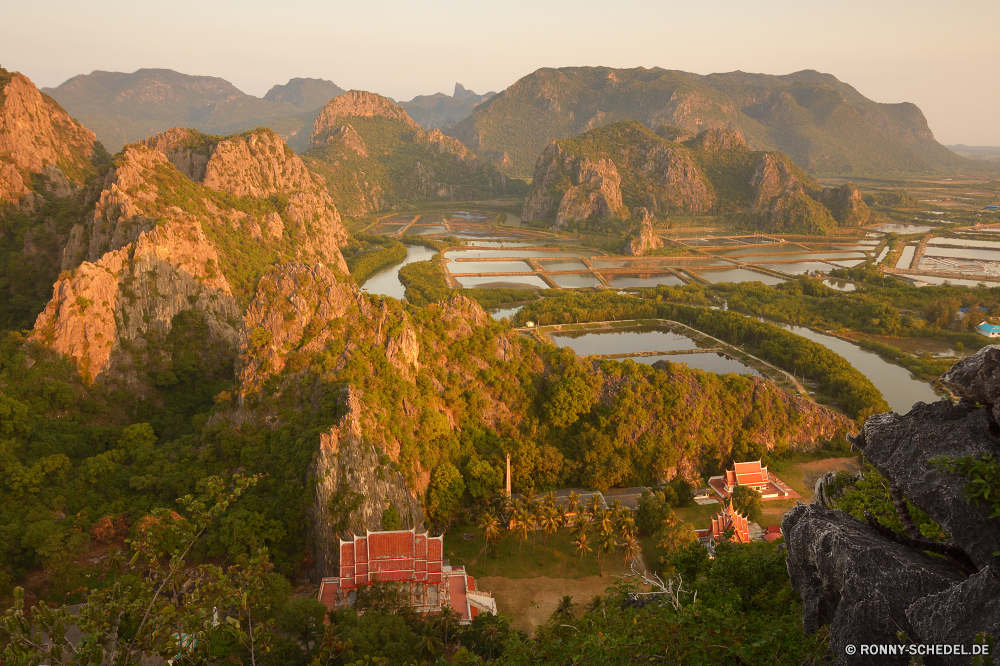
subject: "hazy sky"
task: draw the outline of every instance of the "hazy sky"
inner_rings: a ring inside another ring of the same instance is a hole
[[[808,68],[831,73],[877,102],[914,101],[924,112],[937,138],[945,144],[1000,145],[1000,52],[997,47],[1000,7],[998,0],[968,0],[955,3],[918,0],[801,0],[595,1],[511,0],[492,2],[442,0],[337,2],[235,0],[106,0],[100,3],[58,0],[6,3],[0,34],[0,66],[27,74],[38,86],[55,86],[74,75],[99,70],[130,72],[144,67],[223,77],[247,93],[260,96],[273,85],[298,76],[330,79],[345,88],[369,89],[401,100],[436,92],[451,93],[456,80],[475,91],[500,90],[537,68],[584,65],[665,67],[704,74],[739,70],[780,75]]]

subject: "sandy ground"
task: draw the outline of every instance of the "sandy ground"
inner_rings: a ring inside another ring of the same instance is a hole
[[[496,599],[499,612],[510,614],[516,628],[523,630],[534,638],[535,629],[547,620],[555,610],[561,597],[565,595],[572,595],[577,615],[581,613],[594,595],[604,594],[605,590],[615,582],[615,577],[606,573],[603,577],[595,576],[579,579],[572,579],[539,577],[515,579],[500,577],[488,577],[477,580],[477,587],[491,592]]]

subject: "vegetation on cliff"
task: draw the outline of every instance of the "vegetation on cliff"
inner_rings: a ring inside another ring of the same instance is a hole
[[[703,76],[657,68],[566,67],[540,69],[518,80],[448,132],[477,152],[495,160],[507,174],[522,178],[530,177],[537,157],[552,140],[565,139],[613,122],[635,120],[651,128],[670,124],[692,135],[705,129],[725,128],[740,131],[754,150],[781,150],[809,172],[856,174],[921,171],[959,163],[960,159],[935,140],[920,110],[912,104],[876,104],[831,75],[808,70],[782,76],[736,72]]]
[[[853,226],[867,222],[870,211],[853,185],[826,191],[781,153],[748,150],[743,136],[730,130],[707,130],[680,143],[673,128],[661,128],[659,135],[636,121],[608,124],[573,138],[555,141],[539,156],[523,215],[525,221],[546,221],[562,226],[621,233],[631,227],[637,210],[646,209],[656,218],[676,213],[711,213],[730,218],[738,225],[760,231],[804,233],[826,233],[839,224]]]
[[[317,118],[306,159],[310,168],[325,177],[331,193],[347,215],[360,216],[406,202],[440,199],[464,200],[520,193],[524,186],[516,181],[509,181],[493,165],[484,163],[459,142],[434,130],[427,132],[409,118],[405,111],[383,97],[369,93],[353,91],[329,102]]]

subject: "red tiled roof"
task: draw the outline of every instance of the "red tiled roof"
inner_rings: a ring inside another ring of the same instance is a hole
[[[380,532],[370,533],[368,537],[369,560],[413,558],[415,549],[415,534],[408,530],[406,531]]]
[[[753,486],[766,485],[768,482],[766,470],[761,467],[761,460],[749,462],[734,463],[734,474],[738,485],[746,485]],[[727,481],[729,477],[729,473],[727,471]]]

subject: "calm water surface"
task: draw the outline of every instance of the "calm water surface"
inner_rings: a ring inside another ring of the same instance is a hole
[[[677,363],[681,363],[693,368],[718,374],[735,373],[744,375],[761,376],[757,371],[741,362],[721,354],[708,352],[695,354],[631,357],[633,361],[651,365],[661,360]]]
[[[758,281],[768,285],[774,285],[786,282],[783,279],[745,269],[737,268],[718,270],[720,269],[698,270],[699,275],[713,284],[725,282],[738,283]]]
[[[606,274],[605,277],[612,287],[618,289],[634,288],[655,287],[660,285],[675,286],[684,285],[683,281],[674,275],[670,274],[653,274],[649,275],[623,274]]]
[[[680,334],[653,327],[642,327],[620,331],[580,332],[553,333],[549,336],[558,347],[570,347],[580,356],[595,354],[614,354],[636,352],[678,351],[698,348],[694,341]]]
[[[373,294],[379,294],[399,299],[403,298],[406,289],[398,279],[399,268],[408,264],[420,261],[429,261],[437,251],[421,246],[407,246],[407,256],[401,263],[388,267],[369,277],[362,285],[362,289]]]
[[[882,393],[885,400],[896,413],[905,414],[918,401],[933,402],[939,399],[928,383],[918,380],[906,369],[887,362],[876,354],[844,340],[815,332],[811,329],[773,322],[769,322],[787,330],[819,343],[843,357],[857,369],[868,377]]]

